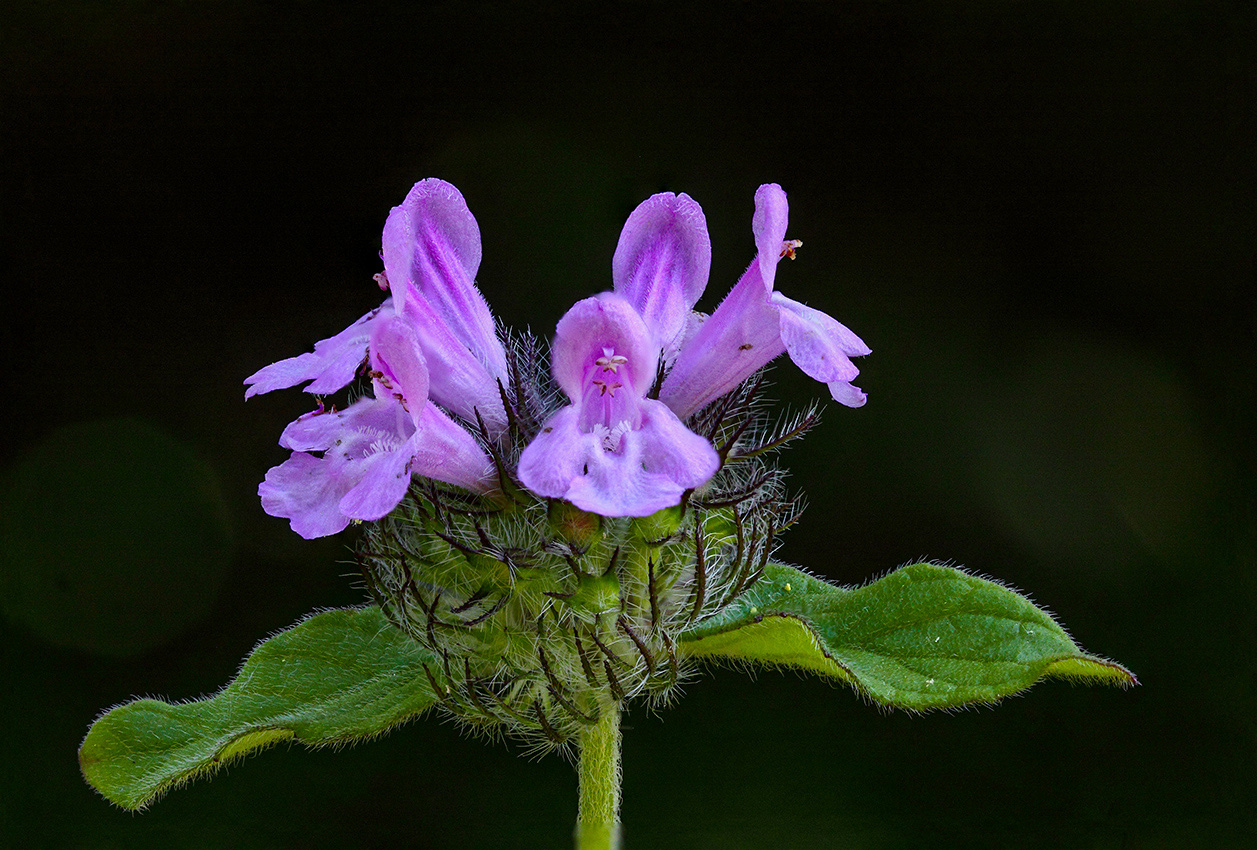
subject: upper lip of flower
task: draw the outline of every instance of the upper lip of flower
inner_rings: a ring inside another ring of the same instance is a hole
[[[706,287],[711,263],[711,246],[704,215],[700,206],[686,194],[659,193],[641,203],[628,218],[622,231],[612,262],[614,291],[631,303],[645,322],[660,354],[669,362],[674,355],[688,317]]]

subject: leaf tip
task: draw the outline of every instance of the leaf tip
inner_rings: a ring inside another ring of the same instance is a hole
[[[1087,682],[1113,685],[1124,689],[1141,684],[1133,672],[1119,663],[1111,660],[1089,655],[1078,655],[1062,658],[1050,664],[1044,672],[1046,676],[1050,676]]]

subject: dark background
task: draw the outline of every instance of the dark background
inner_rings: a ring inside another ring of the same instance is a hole
[[[262,365],[306,350],[377,304],[378,238],[385,216],[418,178],[438,175],[460,186],[483,231],[482,291],[504,321],[546,334],[572,301],[610,286],[610,261],[624,217],[653,191],[687,191],[705,207],[714,249],[708,310],[752,259],[751,198],[760,182],[779,181],[791,196],[791,234],[806,246],[777,276],[780,289],[848,323],[875,351],[860,363],[869,405],[855,412],[830,404],[821,428],[784,458],[811,505],[780,556],[845,584],[859,583],[921,556],[951,560],[1025,590],[1060,617],[1083,647],[1127,663],[1144,683],[1130,692],[1047,683],[996,708],[920,717],[883,713],[813,678],[718,671],[697,681],[671,710],[627,716],[624,811],[630,848],[1233,847],[1257,841],[1254,502],[1254,13],[1246,3],[638,3],[596,8],[558,4],[102,3],[9,1],[0,15],[0,261],[5,281],[0,630],[7,694],[1,699],[0,844],[19,848],[564,847],[576,807],[574,772],[561,759],[523,760],[517,747],[483,744],[432,718],[344,753],[273,750],[173,794],[139,817],[110,807],[80,780],[74,750],[99,710],[139,694],[193,698],[225,684],[256,640],[314,609],[360,602],[347,562],[351,535],[306,543],[258,507],[255,484],[286,455],[275,440],[310,399],[294,391],[243,402],[242,379]],[[786,365],[774,373],[780,395],[796,407],[825,393]]]

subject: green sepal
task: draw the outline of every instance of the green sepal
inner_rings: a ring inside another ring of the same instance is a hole
[[[212,697],[176,704],[154,699],[138,699],[111,709],[95,721],[78,752],[84,778],[111,802],[130,810],[140,810],[172,788],[213,772],[224,764],[281,741],[297,741],[310,746],[339,745],[375,736],[426,711],[437,699],[432,683],[439,674],[432,655],[387,621],[376,606],[321,612],[258,644],[230,685]],[[424,664],[435,674],[430,679]]]
[[[1134,675],[1119,664],[1083,652],[1049,614],[1007,587],[948,566],[921,563],[901,568],[859,589],[837,587],[785,565],[768,564],[760,580],[728,608],[684,633],[678,649],[690,658],[799,668],[847,682],[876,703],[916,711],[995,702],[1049,676],[1124,686],[1138,683]]]

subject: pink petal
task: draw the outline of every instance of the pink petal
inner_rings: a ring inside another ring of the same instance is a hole
[[[783,296],[779,293],[774,293],[772,301],[779,309],[781,335],[787,351],[796,365],[810,377],[826,383],[836,380],[851,380],[860,373],[849,358],[850,354],[864,354],[870,352],[863,342],[844,326],[826,314]]]
[[[523,451],[519,459],[518,472],[521,483],[529,490],[539,495],[552,498],[565,498],[575,479],[581,475],[594,446],[594,435],[582,433],[577,426],[579,411],[570,404],[551,416],[540,431]]]
[[[711,316],[702,323],[680,351],[672,368],[662,385],[659,398],[681,418],[686,418],[712,401],[726,394],[785,350],[781,338],[778,310],[770,301],[762,280],[760,266],[754,262]]]
[[[349,518],[361,520],[376,520],[388,514],[402,501],[409,487],[411,476],[409,468],[410,453],[414,438],[393,451],[381,451],[359,461],[359,479],[344,495],[337,504],[339,512]]]
[[[779,308],[781,337],[792,360],[807,375],[828,385],[835,400],[848,406],[857,407],[865,403],[866,395],[848,383],[860,373],[849,357],[864,355],[871,352],[867,345],[851,331],[828,315],[774,292],[771,302]]]
[[[403,434],[398,440],[405,440],[410,434],[409,418],[394,399],[361,398],[343,411],[316,412],[303,415],[286,427],[279,440],[280,445],[291,450],[305,452],[327,450],[354,440],[358,434]]]
[[[755,211],[753,217],[753,229],[757,251],[756,261],[759,265],[763,284],[769,292],[774,288],[776,266],[780,260],[788,224],[788,205],[786,195],[779,185],[774,183],[761,185],[755,194]]]
[[[482,257],[479,228],[460,192],[449,183],[435,178],[416,183],[403,203],[391,211],[383,232],[382,253],[389,284],[401,313],[416,299],[426,302],[445,327],[476,356],[495,378],[506,378],[505,353],[497,337],[493,318],[486,302],[473,282]]]
[[[392,500],[389,509],[397,504],[406,490],[380,492],[381,486],[374,476],[385,476],[388,472],[375,469],[381,465],[387,467],[408,461],[410,439],[415,430],[411,417],[391,398],[365,398],[341,412],[306,415],[290,424],[281,438],[281,444],[298,450],[284,463],[269,471],[259,490],[264,509],[271,515],[289,518],[295,531],[308,539],[334,533],[347,525],[350,517],[340,506],[343,499],[368,479],[367,489],[359,491],[359,499]],[[323,450],[323,457],[316,457],[306,452]]]
[[[411,441],[411,458],[410,469],[412,473],[453,484],[475,492],[486,493],[496,486],[495,468],[491,458],[472,435],[433,405],[427,405],[422,411],[416,423],[416,432]]]
[[[337,335],[316,343],[313,353],[307,353],[273,363],[258,371],[244,381],[250,387],[246,392],[246,399],[256,395],[294,386],[308,380],[313,380],[304,391],[317,394],[325,394],[337,391],[352,381],[365,356],[372,325],[381,317],[391,314],[392,299],[387,299],[382,306],[366,314]]]
[[[349,519],[340,512],[338,504],[346,488],[338,478],[327,475],[327,461],[299,451],[293,454],[287,461],[269,470],[258,491],[264,511],[272,516],[290,519],[291,528],[303,538],[312,539],[333,534],[349,525]]]
[[[404,318],[395,316],[375,324],[370,341],[370,356],[372,367],[379,375],[373,376],[386,392],[401,401],[413,419],[418,417],[428,400],[429,384],[429,372],[423,358],[418,334],[411,323]]]
[[[555,414],[520,457],[519,472],[521,483],[533,492],[546,497],[566,499],[582,509],[606,516],[647,516],[659,510],[679,504],[685,491],[706,482],[719,466],[719,459],[709,442],[688,430],[663,404],[652,400],[643,400],[645,415],[641,429],[620,433],[614,451],[606,448],[604,432],[583,433],[577,426],[578,412],[572,405]]]
[[[505,387],[509,381],[494,376],[451,332],[436,316],[432,306],[422,300],[410,300],[403,316],[411,325],[428,374],[428,397],[467,421],[475,423],[477,410],[493,435],[506,428],[507,419],[499,388],[499,379]]]
[[[662,475],[684,489],[696,488],[707,482],[720,467],[720,459],[710,441],[688,429],[666,404],[652,399],[642,401],[643,422],[637,436],[641,446],[641,464],[646,473]]]
[[[557,325],[552,351],[552,368],[556,380],[570,399],[577,400],[584,394],[586,375],[596,357],[603,356],[604,349],[610,349],[626,360],[626,366],[616,373],[624,386],[622,391],[637,397],[645,395],[655,379],[658,360],[657,351],[651,346],[651,336],[642,318],[627,300],[615,293],[603,293],[578,302],[570,308]]]
[[[705,288],[710,270],[711,246],[704,215],[700,206],[688,196],[665,193],[655,195],[640,204],[626,221],[613,260],[614,291],[628,300],[645,320],[659,348],[668,352],[684,326],[686,318]]]

